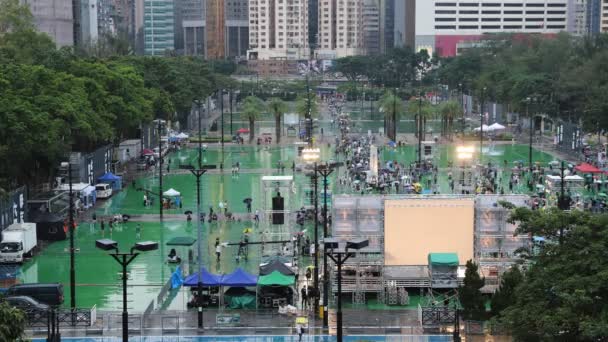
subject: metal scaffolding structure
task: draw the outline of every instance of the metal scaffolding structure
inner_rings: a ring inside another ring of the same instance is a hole
[[[530,198],[526,195],[476,195],[474,255],[479,264],[480,271],[486,280],[486,285],[481,291],[491,293],[497,289],[502,273],[514,264],[516,260],[515,251],[520,248],[529,248],[531,243],[529,236],[525,235],[515,236],[517,225],[507,222],[510,215],[510,210],[500,205],[501,201],[508,202],[518,207],[526,206]]]

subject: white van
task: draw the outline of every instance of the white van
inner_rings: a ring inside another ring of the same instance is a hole
[[[112,188],[110,184],[104,183],[99,183],[95,185],[96,191],[96,195],[97,199],[103,199],[108,198],[112,196]]]

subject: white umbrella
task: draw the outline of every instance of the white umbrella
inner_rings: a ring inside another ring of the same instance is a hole
[[[183,133],[179,133],[179,134],[175,136],[180,139],[185,139],[189,138],[189,135],[186,134],[182,132]]]
[[[491,124],[488,128],[489,131],[504,130],[506,127],[498,123]],[[484,129],[485,131],[485,128]]]
[[[170,188],[170,189],[164,192],[163,195],[169,197],[174,197],[182,195],[179,192],[172,188]]]
[[[483,131],[488,131],[488,130],[490,126],[488,126],[484,124],[484,125],[481,126],[481,127],[477,127],[473,129],[475,132],[476,130],[476,132],[481,130],[481,128],[483,128]]]

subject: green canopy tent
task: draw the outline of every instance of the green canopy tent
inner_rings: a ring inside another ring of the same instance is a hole
[[[295,284],[295,276],[291,275],[284,275],[278,271],[274,271],[268,275],[260,276],[258,279],[258,286],[268,288],[270,291],[268,296],[264,296],[266,300],[270,300],[268,298],[274,299],[278,299],[282,298],[286,299],[288,304],[290,303],[294,292],[291,287]],[[276,288],[284,288],[284,287],[288,288],[278,292]],[[260,292],[264,292],[261,288]]]
[[[192,256],[192,251],[190,248],[197,240],[191,237],[187,236],[179,236],[173,238],[167,242],[166,243],[167,246],[171,246],[184,247],[187,256],[188,266],[190,266],[190,263],[192,259],[191,254]],[[190,268],[184,270],[184,271],[188,272]]]

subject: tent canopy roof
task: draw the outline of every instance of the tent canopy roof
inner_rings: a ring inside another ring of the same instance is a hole
[[[209,272],[204,268],[202,268],[200,273],[202,274],[202,284],[205,286],[220,286],[222,277],[219,275],[213,274]],[[184,280],[183,285],[186,286],[197,286],[199,279],[199,273],[195,273],[190,275]]]
[[[117,176],[110,172],[107,172],[102,176],[98,178],[98,181],[106,182],[110,181],[116,181],[121,180],[121,176]]]
[[[256,286],[258,281],[258,277],[252,274],[248,273],[241,268],[237,268],[233,273],[227,274],[222,277],[221,284],[224,286],[245,287]]]
[[[170,240],[166,243],[166,245],[171,246],[190,246],[194,244],[197,240],[191,237],[187,236],[182,236],[180,237],[175,237]]]
[[[294,284],[295,280],[295,276],[290,276],[284,275],[277,271],[273,271],[272,273],[259,277],[258,281],[258,285],[265,286],[277,285],[282,286],[289,286]]]
[[[166,196],[172,197],[176,196],[180,196],[182,194],[171,187],[170,189],[164,192],[163,195]]]
[[[458,255],[455,253],[429,253],[428,258],[429,263],[430,265],[441,266],[458,266],[459,264]]]
[[[290,276],[291,275],[295,275],[295,273],[287,266],[282,262],[276,259],[274,260],[268,264],[260,267],[260,274],[261,276],[268,275],[275,271],[277,271],[284,275]]]
[[[585,173],[602,173],[602,170],[601,170],[594,166],[587,163],[583,163],[575,167],[576,170]]]

